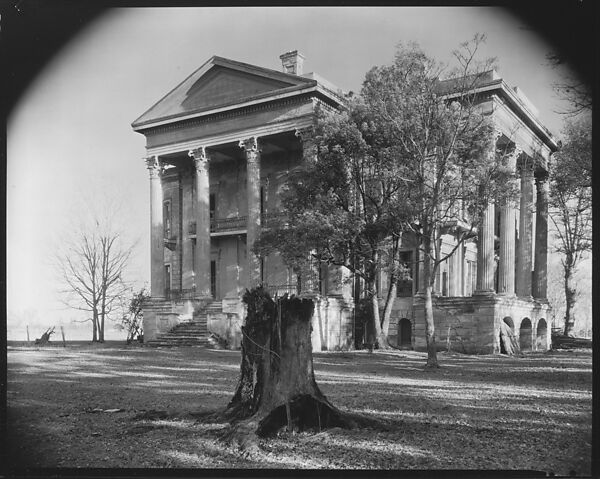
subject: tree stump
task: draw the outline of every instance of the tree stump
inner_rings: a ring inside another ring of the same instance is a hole
[[[54,327],[50,328],[48,328],[44,334],[39,338],[35,340],[35,344],[38,345],[43,345],[47,344],[50,340],[50,336],[54,333]]]
[[[311,300],[285,296],[275,302],[264,288],[259,287],[245,293],[243,300],[247,306],[247,316],[242,327],[242,345],[241,376],[234,395],[224,414],[234,424],[226,438],[246,450],[256,448],[256,436],[267,436],[285,428],[289,431],[318,430],[333,427],[353,427],[357,424],[354,419],[334,407],[321,392],[315,380],[313,365],[311,337],[311,321],[314,305]]]

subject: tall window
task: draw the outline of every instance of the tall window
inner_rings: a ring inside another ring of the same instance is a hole
[[[401,276],[397,283],[397,297],[411,297],[413,294],[413,284],[415,280],[414,269],[413,251],[405,251],[399,253],[399,259],[401,264],[403,264],[406,269],[404,273],[401,273]]]
[[[447,271],[443,271],[442,274],[442,296],[448,296],[448,273]]]
[[[214,193],[210,193],[212,194],[209,194],[209,204],[210,218],[211,222],[215,219],[216,203],[216,197]]]
[[[164,275],[165,283],[165,292],[167,297],[169,297],[171,288],[171,265],[169,264],[165,264],[164,267],[165,277]]]
[[[172,228],[172,213],[171,200],[167,200],[163,202],[163,216],[164,238],[171,238]]]

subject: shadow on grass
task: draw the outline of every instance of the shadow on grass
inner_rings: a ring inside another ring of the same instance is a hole
[[[261,458],[240,457],[218,440],[227,423],[206,418],[212,412],[222,410],[232,397],[239,373],[240,352],[216,351],[193,348],[169,349],[108,347],[72,349],[10,348],[8,356],[8,433],[12,443],[9,456],[14,465],[85,466],[88,459],[94,467],[272,467],[477,468],[508,469],[532,467],[560,473],[589,470],[591,447],[591,353],[551,353],[521,357],[440,355],[442,368],[435,372],[423,372],[424,353],[315,353],[314,363],[318,385],[334,405],[347,412],[366,416],[374,422],[352,431],[341,430],[270,438],[261,443]],[[123,408],[118,414],[85,412],[90,409]],[[132,458],[123,443],[145,453]],[[163,411],[154,418],[151,411]]]

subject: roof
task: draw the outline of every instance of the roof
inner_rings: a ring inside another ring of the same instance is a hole
[[[132,123],[133,130],[139,131],[160,124],[170,123],[189,118],[208,114],[212,112],[229,108],[234,108],[250,103],[254,103],[317,90],[335,99],[339,92],[333,91],[329,83],[325,84],[317,78],[284,73],[274,70],[231,60],[217,56],[213,56],[199,68]]]
[[[494,91],[508,103],[513,111],[531,128],[535,131],[548,147],[553,151],[558,150],[558,144],[556,139],[552,134],[541,122],[538,117],[538,111],[524,94],[518,87],[511,88],[497,73],[494,69],[478,74],[460,78],[453,78],[441,81],[437,85],[438,94],[443,95],[449,98],[460,94],[460,90],[467,85],[469,94],[475,94]]]

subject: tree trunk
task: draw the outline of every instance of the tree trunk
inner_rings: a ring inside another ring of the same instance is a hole
[[[92,318],[93,328],[93,336],[92,340],[93,342],[97,342],[98,338],[97,327],[98,326],[97,319],[97,311],[94,307],[92,314],[93,314]]]
[[[397,292],[397,284],[395,275],[391,274],[390,277],[390,286],[388,289],[383,315],[381,319],[381,326],[378,340],[379,347],[384,349],[393,348],[389,341],[389,330],[391,314],[393,309],[393,306]]]
[[[432,281],[433,274],[431,262],[431,242],[425,239],[424,244],[425,252],[424,257],[423,272],[424,278],[423,282],[425,286],[425,299],[424,310],[426,330],[426,343],[428,356],[425,368],[438,368],[439,364],[437,358],[437,349],[435,335],[435,328],[433,312],[432,295],[433,286]]]
[[[102,343],[104,342],[104,316],[105,314],[103,310],[99,316],[99,320],[98,337],[98,341]]]
[[[315,381],[312,358],[311,321],[314,305],[311,300],[285,297],[275,303],[263,288],[259,287],[245,293],[244,301],[249,309],[243,327],[241,374],[235,393],[224,414],[228,419],[236,421],[226,438],[244,449],[256,449],[256,436],[270,435],[285,427],[293,431],[312,429],[318,430],[331,427],[354,427],[354,421],[333,406],[321,392]]]
[[[573,310],[576,300],[576,290],[572,286],[573,269],[571,263],[568,259],[566,262],[563,262],[564,274],[565,307],[564,328],[564,335],[566,336],[570,335],[574,326]]]
[[[374,281],[371,289],[372,293],[370,300],[372,312],[371,317],[372,323],[368,329],[370,334],[369,333],[368,343],[370,347],[385,348],[387,347],[387,340],[382,337],[382,333],[379,307],[378,290]]]

